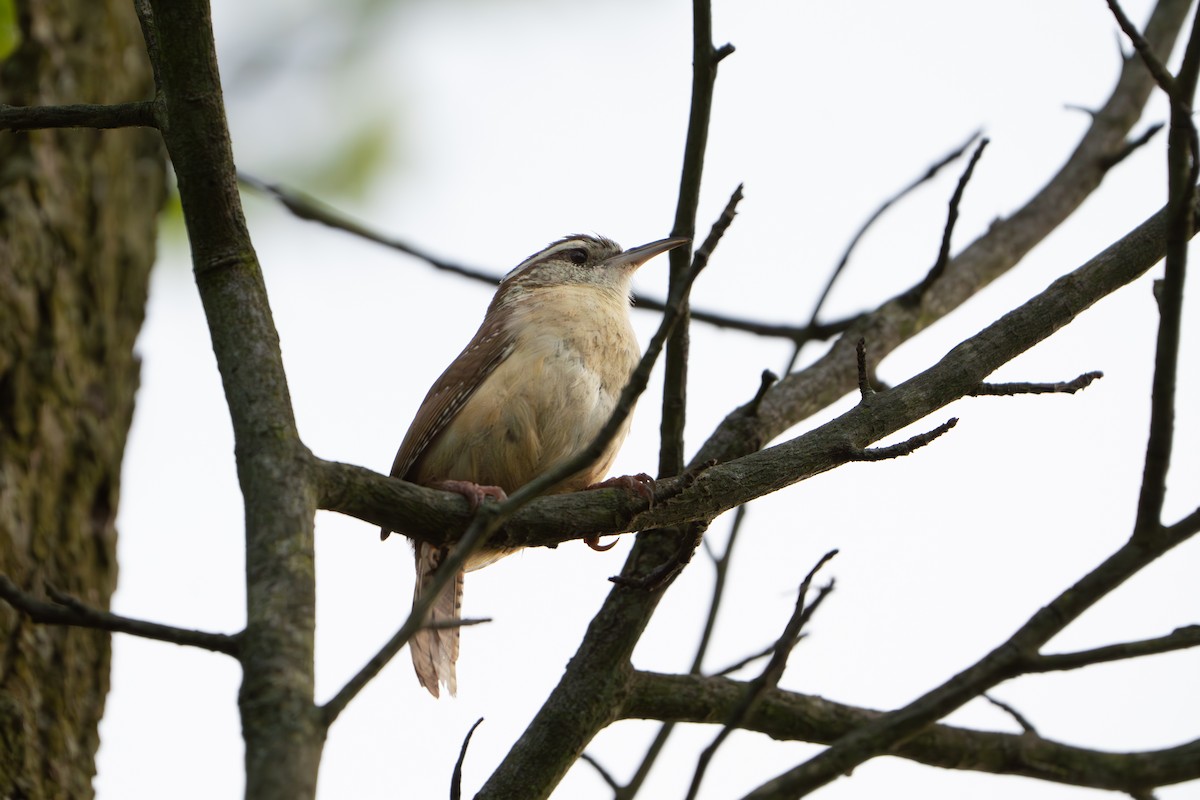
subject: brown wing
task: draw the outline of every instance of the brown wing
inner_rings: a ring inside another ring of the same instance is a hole
[[[502,321],[489,314],[471,341],[435,382],[424,399],[396,455],[390,475],[411,481],[416,465],[430,446],[462,408],[474,392],[508,355],[514,346],[514,337],[506,331]],[[390,531],[381,528],[381,538],[386,538]]]

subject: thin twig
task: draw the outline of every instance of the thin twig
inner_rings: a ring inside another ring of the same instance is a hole
[[[1040,383],[1017,382],[1013,383],[982,383],[974,390],[970,392],[970,396],[1008,396],[1022,394],[1074,393],[1085,388],[1098,379],[1103,377],[1103,373],[1099,371],[1092,371],[1081,375],[1068,382]]]
[[[160,63],[162,58],[158,32],[150,0],[134,0],[133,3],[146,47],[146,52],[151,66],[156,96],[161,99],[162,80],[160,74]]]
[[[701,520],[688,523],[679,531],[677,548],[671,557],[643,575],[633,578],[622,575],[611,576],[608,580],[616,585],[648,592],[658,591],[673,581],[687,565],[702,541],[709,522]]]
[[[746,800],[788,797],[803,797],[877,755],[889,752],[931,724],[1004,680],[1023,674],[1036,659],[1025,654],[1034,653],[1086,610],[1157,558],[1195,533],[1194,526],[1183,529],[1168,529],[1167,533],[1143,544],[1130,541],[1035,614],[1011,636],[985,656],[950,679],[903,707],[883,714],[845,734],[821,753],[766,783],[746,796]]]
[[[1035,736],[1039,736],[1038,732],[1029,720],[1012,706],[985,693],[981,696],[990,703],[1008,713],[1017,723],[1022,729],[1024,733]]]
[[[220,634],[181,628],[122,616],[96,609],[69,595],[46,587],[55,603],[47,603],[19,589],[7,576],[0,574],[0,596],[14,608],[23,612],[35,623],[86,628],[127,634],[143,638],[200,648],[237,657],[239,641],[238,635]]]
[[[461,786],[462,778],[462,770],[469,744],[475,731],[484,720],[481,716],[471,727],[464,738],[461,748],[452,773],[451,781],[450,800],[461,800],[462,794]]]
[[[326,203],[304,192],[239,171],[238,178],[242,185],[275,199],[280,205],[299,219],[318,223],[402,253],[422,261],[433,268],[486,284],[494,289],[499,283],[504,273],[489,271],[437,256],[425,249],[399,238],[379,232],[339,211]],[[772,338],[781,338],[793,341],[813,341],[826,340],[844,331],[856,320],[857,316],[802,327],[741,318],[713,311],[691,309],[691,319],[715,326]],[[634,293],[632,299],[634,307],[641,310],[664,312],[668,304],[663,300]]]
[[[711,674],[717,676],[727,676],[763,658],[770,656],[775,651],[775,642],[758,651],[739,660]],[[807,635],[802,633],[797,639],[802,639]]]
[[[239,170],[238,179],[240,183],[274,198],[286,209],[300,219],[314,222],[345,232],[416,258],[435,268],[487,284],[494,289],[503,276],[437,257],[425,250],[398,238],[382,234],[354,220],[311,195],[278,183],[265,181]]]
[[[687,796],[687,800],[695,800],[705,773],[720,746],[728,737],[751,714],[766,692],[776,688],[786,668],[788,658],[800,637],[801,630],[833,588],[832,581],[821,589],[811,604],[806,604],[808,590],[817,572],[839,552],[835,549],[826,553],[809,572],[800,585],[794,610],[775,646],[770,660],[760,675],[749,683],[745,694],[721,730],[699,758]]]
[[[944,272],[949,262],[952,237],[959,213],[959,209],[966,187],[972,176],[975,168],[989,142],[987,138],[981,139],[958,182],[948,206],[947,217],[937,258],[933,266],[922,281],[906,295],[906,299],[913,304],[917,303]]]
[[[860,337],[856,344],[856,362],[859,392],[862,400],[867,400],[875,392],[870,383],[866,352],[866,339]]]
[[[818,297],[810,316],[808,323],[802,330],[812,331],[817,329],[817,319],[838,280],[848,265],[852,254],[861,240],[874,224],[894,205],[921,186],[936,177],[943,168],[961,157],[968,147],[980,136],[980,131],[971,134],[967,141],[935,163],[929,166],[924,173],[884,201],[862,224],[852,237]],[[785,375],[793,369],[803,347],[811,339],[794,339],[795,345],[785,371]]]
[[[760,384],[759,389],[748,405],[747,410],[748,415],[753,416],[757,414],[762,402],[770,388],[779,380],[779,376],[770,370],[764,370],[761,375]]]
[[[1129,39],[1138,54],[1160,88],[1173,100],[1178,96],[1179,90],[1175,78],[1157,56],[1149,43],[1134,24],[1124,12],[1117,0],[1107,0],[1108,5],[1119,26]]]
[[[713,46],[711,6],[710,0],[692,0],[692,80],[689,112],[675,213],[671,231],[674,236],[696,237],[696,222],[718,64],[735,51],[729,43],[718,50]],[[690,310],[686,298],[681,307],[682,324],[674,328],[667,342],[663,365],[659,455],[657,477],[667,477],[679,474],[685,466],[684,433],[686,419],[689,328]],[[677,294],[676,287],[685,280],[690,268],[686,253],[676,250],[669,255],[669,295]],[[740,197],[740,185],[736,194]]]
[[[426,621],[420,628],[424,630],[440,630],[444,629],[468,627],[492,622],[493,618],[484,617],[480,618],[458,619],[448,619],[433,621]]]
[[[1148,143],[1164,126],[1162,123],[1156,123],[1149,126],[1147,130],[1137,137],[1128,141],[1124,147],[1117,153],[1106,160],[1106,166],[1110,169],[1124,160],[1133,153]]]
[[[906,456],[918,449],[927,445],[954,427],[958,423],[958,418],[951,418],[946,422],[927,432],[921,433],[894,445],[872,448],[850,448],[849,460],[872,462]]]
[[[714,569],[714,583],[704,627],[688,674],[702,675],[702,666],[710,644],[726,589],[728,573],[735,546],[747,514],[747,505],[741,505],[736,510],[725,549],[719,556],[712,552],[708,538],[702,539],[712,561]],[[674,729],[674,722],[666,722],[661,725],[633,776],[625,786],[617,789],[615,800],[631,800],[636,796]],[[776,377],[768,371],[764,371],[761,391],[771,384]]]
[[[1190,625],[1178,628],[1170,634],[1161,637],[1115,644],[1077,652],[1033,656],[1024,666],[1023,673],[1040,673],[1076,669],[1093,665],[1200,647],[1200,625]]]
[[[1195,229],[1194,180],[1200,165],[1200,149],[1191,110],[1200,70],[1200,15],[1196,15],[1179,73],[1173,82],[1164,86],[1172,104],[1168,141],[1168,213],[1167,246],[1164,273],[1157,296],[1160,318],[1156,341],[1155,363],[1151,391],[1151,417],[1133,538],[1144,540],[1163,534],[1161,516],[1166,494],[1166,485],[1174,442],[1174,424],[1179,350],[1182,327],[1183,299],[1189,241]],[[1142,56],[1153,73],[1152,53]],[[1108,0],[1116,15],[1120,12],[1114,0]]]
[[[580,755],[580,759],[594,768],[603,781],[613,790],[617,797],[620,797],[623,788],[611,773],[593,757],[589,754],[585,752]]]

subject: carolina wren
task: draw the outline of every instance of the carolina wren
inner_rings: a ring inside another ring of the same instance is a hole
[[[640,358],[640,350],[629,320],[631,276],[648,259],[688,242],[687,238],[667,238],[624,251],[613,240],[577,234],[555,242],[522,262],[503,278],[477,333],[429,390],[400,446],[390,473],[407,481],[463,493],[474,506],[485,496],[500,498],[588,446],[612,414],[620,394]],[[409,643],[418,681],[437,698],[440,683],[455,695],[459,627],[421,629]],[[464,572],[484,567],[510,552],[484,546],[441,593],[429,612],[432,623],[460,619]],[[596,462],[553,487],[552,492],[571,492],[591,486],[608,471],[629,428],[627,423]],[[416,541],[416,580],[413,601],[421,597],[447,550]]]

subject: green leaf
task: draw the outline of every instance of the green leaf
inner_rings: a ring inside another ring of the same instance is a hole
[[[17,24],[17,15],[14,0],[0,0],[0,61],[7,59],[17,48],[21,41],[20,29]]]

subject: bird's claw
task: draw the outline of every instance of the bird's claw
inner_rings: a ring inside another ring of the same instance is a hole
[[[619,488],[634,492],[652,505],[654,497],[655,479],[646,473],[639,473],[634,475],[618,476],[587,486],[585,490],[589,490],[605,488]]]
[[[507,499],[506,493],[500,486],[478,484],[470,481],[454,480],[441,480],[429,484],[430,487],[462,495],[468,502],[470,510],[474,512],[486,497],[501,502]]]
[[[585,490],[608,488],[616,488],[634,492],[649,503],[653,505],[655,481],[651,476],[645,473],[637,473],[639,474],[614,477],[587,486]],[[616,545],[617,539],[606,545],[599,544],[600,535],[592,535],[584,538],[584,542],[592,549],[599,552],[607,551]]]

